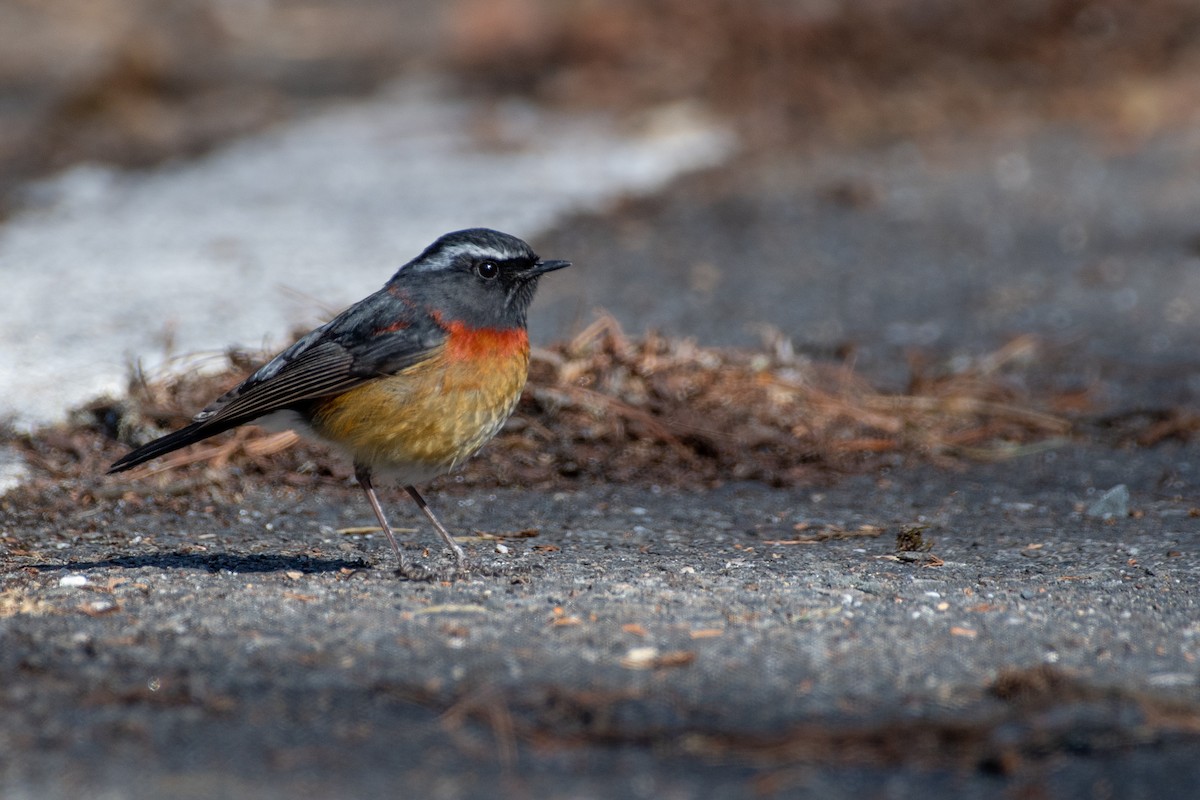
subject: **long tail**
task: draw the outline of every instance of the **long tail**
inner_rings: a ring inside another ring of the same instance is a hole
[[[228,425],[221,424],[217,425],[195,422],[179,430],[166,435],[133,450],[112,464],[107,471],[108,474],[127,470],[160,456],[208,438],[236,426],[242,421],[238,420]]]

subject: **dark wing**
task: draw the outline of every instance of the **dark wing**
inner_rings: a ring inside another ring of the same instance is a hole
[[[133,450],[110,467],[109,473],[120,471],[266,415],[297,406],[311,400],[335,395],[374,379],[394,373],[425,360],[437,352],[446,340],[446,332],[429,317],[420,317],[381,291],[356,304],[327,324],[309,333],[196,415],[190,425]]]

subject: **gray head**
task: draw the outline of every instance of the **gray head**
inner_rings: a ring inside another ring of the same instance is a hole
[[[490,229],[476,228],[447,233],[438,239],[414,259],[400,268],[388,284],[388,288],[406,296],[412,301],[437,308],[448,321],[460,321],[472,327],[508,327],[525,325],[527,311],[541,274],[569,266],[569,261],[542,261],[526,242],[516,237]]]

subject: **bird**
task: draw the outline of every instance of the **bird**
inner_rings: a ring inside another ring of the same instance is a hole
[[[120,472],[236,427],[252,423],[271,431],[292,430],[331,444],[352,459],[354,475],[399,562],[398,574],[413,579],[431,579],[437,573],[405,558],[373,487],[376,477],[397,481],[417,505],[455,556],[457,571],[468,571],[465,553],[415,487],[458,467],[497,434],[516,407],[527,379],[530,354],[526,315],[541,275],[570,266],[569,260],[542,260],[524,240],[484,227],[446,233],[404,265],[380,289],[302,337],[196,414],[189,425],[133,449],[110,466],[108,474]]]

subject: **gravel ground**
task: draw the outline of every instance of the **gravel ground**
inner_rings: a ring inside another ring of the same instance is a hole
[[[988,797],[1018,787],[1050,796],[1180,796],[1197,779],[1200,540],[1194,509],[1178,490],[1196,488],[1186,447],[1123,454],[1078,445],[1030,459],[951,472],[918,466],[791,492],[746,483],[697,494],[628,487],[467,495],[449,486],[434,499],[457,530],[538,531],[529,538],[467,541],[475,556],[507,562],[511,574],[436,585],[394,578],[385,541],[335,531],[367,522],[366,505],[263,489],[236,503],[175,513],[154,506],[129,514],[117,505],[90,516],[22,526],[4,560],[3,645],[3,786],[5,797],[360,796],[385,790],[440,797],[492,795],[681,797],[773,794]],[[1104,521],[1085,512],[1118,481],[1130,489],[1130,514]],[[897,550],[897,533],[915,526],[929,549]],[[414,551],[433,539],[422,527],[408,537]]]

